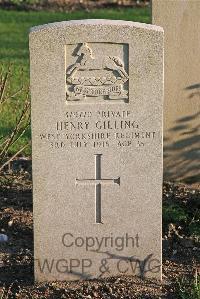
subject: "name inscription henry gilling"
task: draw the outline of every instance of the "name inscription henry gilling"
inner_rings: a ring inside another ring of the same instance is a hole
[[[155,130],[144,128],[134,118],[134,116],[131,111],[126,110],[122,111],[109,111],[99,110],[97,111],[84,111],[66,112],[63,117],[63,120],[57,121],[54,123],[52,128],[48,131],[39,132],[39,136],[40,140],[51,148],[57,149],[78,148],[93,148],[120,147],[128,147],[132,146],[137,147],[143,147],[154,141],[158,134]]]

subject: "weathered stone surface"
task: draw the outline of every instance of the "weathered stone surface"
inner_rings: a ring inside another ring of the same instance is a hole
[[[130,22],[101,20],[86,20],[56,23],[32,28],[30,35],[32,112],[34,224],[35,259],[35,276],[37,281],[52,280],[69,280],[129,274],[161,278],[161,205],[162,183],[162,120],[163,74],[163,32],[160,27]]]
[[[154,24],[162,26],[165,33],[165,74],[164,119],[164,179],[189,182],[197,182],[200,180],[199,171],[199,163],[200,159],[199,148],[199,127],[200,111],[199,107],[200,93],[200,73],[199,69],[200,59],[200,40],[199,36],[200,26],[200,1],[196,0],[178,0],[174,1],[162,0],[152,0],[152,20]]]

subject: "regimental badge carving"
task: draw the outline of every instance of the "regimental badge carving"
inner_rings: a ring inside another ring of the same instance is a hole
[[[116,51],[119,56],[113,56],[115,47],[110,43],[106,50],[106,43],[95,43],[87,44],[89,43],[82,43],[75,46],[71,56],[73,57],[74,62],[67,67],[66,72],[66,97],[67,103],[74,102],[93,103],[109,101],[117,102],[121,101],[128,102],[128,82],[129,78],[127,69],[128,67],[128,63],[124,64],[123,58],[129,54],[124,52],[124,45],[120,43]],[[103,47],[105,47],[105,52],[103,51]]]

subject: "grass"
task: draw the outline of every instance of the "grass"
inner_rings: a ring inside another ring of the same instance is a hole
[[[86,19],[90,18],[97,19],[97,18],[102,19],[119,19],[150,23],[150,10],[147,8],[142,8],[140,9],[103,9],[95,10],[90,12],[82,11],[77,11],[68,13],[60,12],[47,12],[43,11],[39,12],[32,12],[10,11],[0,10],[0,34],[1,38],[0,43],[0,63],[5,63],[12,62],[14,65],[17,85],[21,80],[21,68],[23,67],[26,76],[25,80],[28,80],[29,63],[28,40],[28,35],[30,27],[40,25],[40,24],[76,19]]]
[[[191,202],[186,203],[182,202],[163,201],[163,227],[167,230],[169,224],[171,223],[175,224],[176,222],[177,227],[181,227],[185,235],[187,235],[200,236],[200,227],[199,222],[200,216],[199,205],[199,201],[197,197],[196,201],[194,198]]]
[[[150,8],[144,8],[134,9],[128,8],[122,9],[101,9],[88,12],[84,11],[79,11],[64,13],[66,12],[50,12],[42,11],[38,12],[28,11],[29,12],[21,11],[12,11],[0,10],[0,66],[6,67],[8,64],[12,63],[13,77],[11,83],[11,90],[16,91],[22,84],[29,85],[29,60],[28,39],[28,35],[30,27],[42,24],[67,20],[78,19],[117,19],[141,22],[146,23],[150,23]],[[9,132],[13,128],[16,117],[12,112],[16,107],[16,101],[14,100],[10,107],[4,109],[6,113],[1,113],[0,132],[0,138],[5,132]],[[27,136],[30,138],[30,132],[20,140],[21,145],[27,141]],[[13,151],[17,151],[17,145],[11,149]],[[30,153],[30,148],[28,152]]]
[[[176,291],[177,299],[200,299],[200,276],[196,276],[196,278],[189,280],[185,278],[182,278],[177,281],[176,286]]]

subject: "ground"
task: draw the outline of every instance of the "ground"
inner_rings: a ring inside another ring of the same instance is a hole
[[[103,298],[107,299],[112,298],[122,299],[137,298],[173,298],[198,299],[200,295],[200,290],[195,287],[194,280],[200,266],[200,246],[198,238],[189,228],[194,222],[197,225],[193,228],[196,232],[199,227],[196,217],[199,210],[200,189],[200,185],[189,186],[165,182],[163,188],[163,220],[164,225],[163,230],[163,283],[153,280],[143,280],[130,276],[124,276],[107,278],[99,280],[76,282],[58,282],[34,284],[33,267],[33,225],[32,202],[32,185],[28,173],[24,173],[15,177],[11,176],[1,177],[0,198],[0,227],[1,233],[9,235],[9,242],[0,244],[0,299],[23,298],[47,298],[51,299],[62,298]],[[187,212],[188,206],[191,206],[194,214],[189,216],[184,211],[184,206]],[[168,221],[173,220],[173,213],[176,217],[178,223],[171,223]]]

